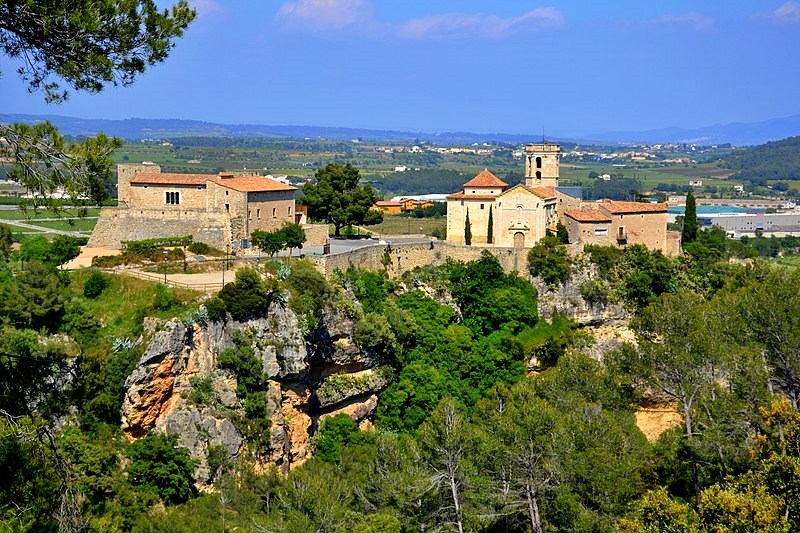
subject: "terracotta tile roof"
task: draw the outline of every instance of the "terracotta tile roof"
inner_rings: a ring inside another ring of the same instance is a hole
[[[135,184],[173,185],[200,185],[205,186],[207,180],[214,177],[214,175],[200,174],[166,173],[145,172],[136,174],[131,178],[130,183]]]
[[[457,193],[449,195],[445,199],[452,200],[475,200],[490,201],[494,201],[497,197],[493,195],[481,195],[473,194]]]
[[[605,200],[601,200],[597,205],[606,211],[612,214],[650,213],[667,213],[667,203],[632,202]]]
[[[544,199],[555,198],[556,196],[555,187],[525,187],[530,191],[536,195]]]
[[[293,191],[297,188],[270,178],[261,176],[241,176],[229,178],[222,178],[218,176],[209,176],[209,180],[224,187],[241,192],[256,192],[279,191]]]
[[[465,187],[505,187],[508,185],[486,169],[472,179],[463,185]]]
[[[573,210],[565,213],[565,215],[570,217],[579,222],[611,222],[611,218],[605,214],[597,210]]]

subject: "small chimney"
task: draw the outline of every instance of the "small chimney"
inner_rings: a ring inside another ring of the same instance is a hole
[[[234,178],[234,173],[226,172],[221,172],[218,176],[222,179],[229,179]]]

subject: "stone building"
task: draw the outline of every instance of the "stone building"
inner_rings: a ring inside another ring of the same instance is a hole
[[[119,247],[122,241],[191,235],[196,240],[221,248],[231,245],[244,245],[254,230],[272,231],[287,222],[305,223],[305,212],[295,209],[295,187],[263,176],[223,173],[218,175],[163,173],[157,164],[118,164],[118,207],[114,209],[103,209],[95,229],[89,241],[90,246]],[[320,230],[314,226],[305,226],[309,245],[318,245],[327,237],[327,228]]]
[[[612,245],[623,246],[630,244],[642,244],[653,250],[657,250],[667,254],[672,253],[667,234],[667,207],[664,203],[626,202],[607,200],[595,202],[585,202],[582,208],[565,212],[562,221],[569,234],[570,242],[586,244]]]
[[[510,187],[486,169],[465,184],[462,191],[448,196],[447,223],[447,241],[465,245],[465,231],[468,218],[472,245],[504,247],[530,247],[541,239],[548,230],[555,231],[557,223],[562,223],[568,230],[571,243],[580,245],[595,244],[623,246],[639,243],[653,249],[672,254],[676,251],[674,241],[667,234],[667,205],[663,204],[604,200],[596,202],[583,201],[573,190],[558,187],[560,168],[560,145],[544,142],[525,146],[525,183]],[[492,238],[489,242],[489,219],[492,223]]]

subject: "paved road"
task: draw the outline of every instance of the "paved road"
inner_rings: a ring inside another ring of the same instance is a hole
[[[40,232],[79,237],[85,237],[89,234],[76,231],[69,231],[47,228],[30,224],[17,220],[0,220],[0,223],[6,224]],[[47,219],[50,220],[59,220],[57,219]]]

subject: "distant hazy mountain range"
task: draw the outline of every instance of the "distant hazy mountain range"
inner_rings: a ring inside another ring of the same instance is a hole
[[[350,140],[359,138],[376,141],[402,141],[427,140],[439,144],[466,144],[496,141],[514,143],[534,142],[542,134],[480,134],[465,132],[449,132],[437,133],[312,126],[230,125],[183,119],[129,119],[121,120],[85,119],[55,115],[0,114],[0,121],[30,123],[48,120],[58,127],[62,134],[74,136],[92,136],[99,131],[130,140],[149,139],[162,139],[192,136],[266,138],[270,137],[317,138],[321,137],[333,140]],[[679,142],[707,144],[755,145],[800,134],[800,115],[751,123],[734,123],[694,129],[670,128],[638,132],[630,131],[598,133],[579,138],[562,137],[555,140],[585,144],[638,142],[654,143]]]

